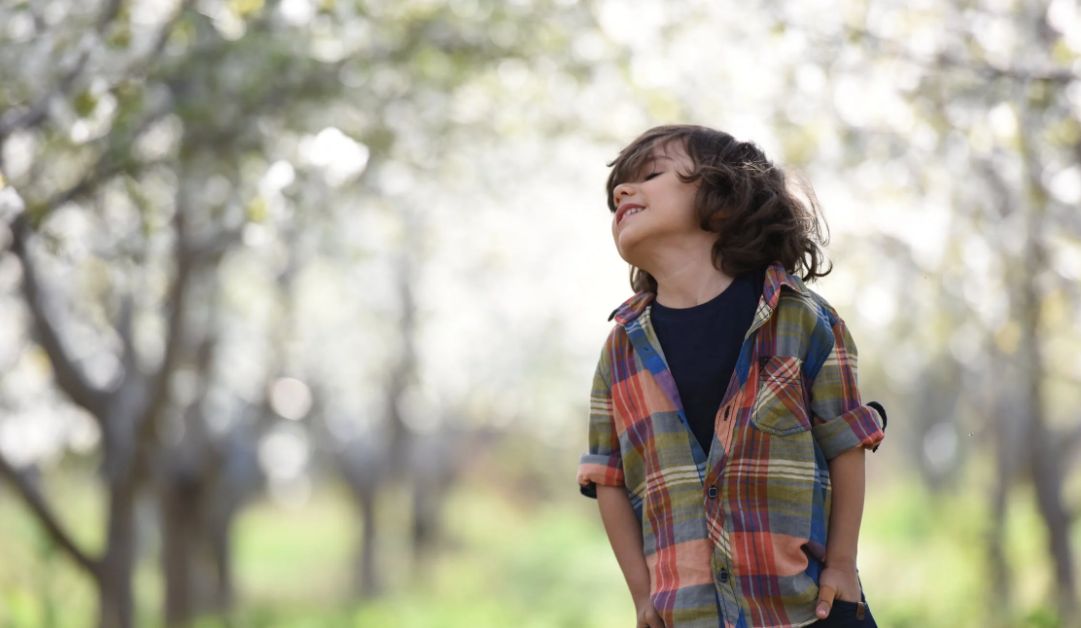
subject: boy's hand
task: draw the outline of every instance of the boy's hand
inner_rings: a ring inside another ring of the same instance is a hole
[[[648,595],[636,603],[637,617],[637,624],[636,628],[666,628],[665,624],[659,614]]]
[[[819,585],[820,590],[816,614],[820,619],[828,616],[834,600],[837,599],[854,602],[861,602],[861,597],[859,580],[854,566],[842,568],[826,566],[820,574]]]

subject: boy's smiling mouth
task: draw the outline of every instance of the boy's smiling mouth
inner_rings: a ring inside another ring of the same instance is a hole
[[[619,208],[617,215],[617,225],[622,223],[627,217],[633,214],[644,210],[645,208],[641,205],[629,203]]]

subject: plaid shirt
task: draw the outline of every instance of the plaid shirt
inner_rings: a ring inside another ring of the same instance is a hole
[[[653,291],[637,292],[612,313],[616,322],[604,345],[593,380],[588,433],[588,453],[582,453],[576,477],[582,494],[596,499],[596,484],[624,487],[642,527],[643,551],[650,574],[650,597],[668,628],[789,628],[815,623],[819,575],[824,566],[831,497],[828,461],[855,446],[876,450],[884,436],[885,412],[877,402],[862,403],[857,386],[857,350],[845,323],[825,300],[775,261],[767,270],[763,293],[717,416],[710,452],[705,452],[694,437],[650,319]]]

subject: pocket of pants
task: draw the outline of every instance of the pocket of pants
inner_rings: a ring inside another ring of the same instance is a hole
[[[871,615],[865,601],[857,602],[835,599],[832,604],[828,617],[831,621],[829,626],[844,627],[850,626],[861,628],[877,628],[875,621]],[[860,605],[864,606],[863,616],[860,617],[859,609]]]
[[[793,356],[774,355],[759,358],[758,387],[754,402],[751,424],[761,431],[778,436],[786,436],[810,430],[811,424],[805,401],[801,370],[802,360]]]

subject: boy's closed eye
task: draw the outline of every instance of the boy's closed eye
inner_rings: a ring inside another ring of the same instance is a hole
[[[658,176],[663,173],[659,170],[658,172],[654,172],[649,174],[644,177],[643,181],[647,181],[656,176]],[[636,174],[635,179],[639,178]]]

